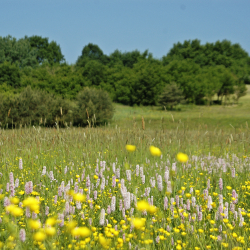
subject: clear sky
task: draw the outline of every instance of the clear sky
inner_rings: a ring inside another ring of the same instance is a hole
[[[199,39],[202,44],[209,42],[214,42],[225,39],[229,40],[233,43],[239,43],[250,55],[250,19],[249,15],[250,7],[250,0],[41,0],[0,0],[0,36],[5,36],[10,35],[19,39],[25,36],[38,35],[44,37],[48,37],[50,41],[54,40],[59,44],[67,63],[75,63],[84,46],[90,43],[96,44],[108,55],[117,49],[123,52],[137,49],[142,52],[147,49],[152,53],[155,58],[160,58],[168,53],[173,44],[186,40]]]

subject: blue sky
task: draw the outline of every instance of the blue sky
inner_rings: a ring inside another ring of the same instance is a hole
[[[0,0],[0,36],[5,36],[10,35],[19,39],[25,36],[38,35],[44,37],[48,37],[50,41],[54,40],[59,44],[67,63],[75,63],[84,46],[90,43],[96,44],[108,55],[117,49],[123,52],[137,49],[142,52],[148,49],[156,58],[160,58],[168,53],[173,44],[186,40],[199,39],[202,44],[219,40],[227,39],[234,43],[239,43],[250,55],[250,23],[249,18],[250,0],[142,0],[29,0]]]

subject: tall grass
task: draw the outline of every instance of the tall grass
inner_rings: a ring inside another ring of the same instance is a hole
[[[0,248],[11,249],[125,249],[248,249],[250,208],[249,195],[250,180],[249,169],[249,152],[250,134],[248,126],[249,118],[247,111],[248,97],[244,98],[240,107],[185,107],[182,111],[169,112],[141,107],[133,108],[117,106],[116,114],[112,123],[100,128],[46,128],[34,127],[12,130],[0,129],[0,191]],[[39,203],[39,210],[28,210],[27,197],[35,197]],[[185,153],[190,157],[187,163],[178,162],[176,156],[179,151]],[[161,157],[152,156],[148,150],[151,145],[158,147],[162,153]],[[128,152],[124,147],[128,144],[136,145],[135,152]],[[137,204],[142,200],[146,203],[145,211],[141,212]],[[86,201],[78,201],[79,193],[84,193]],[[47,218],[56,219],[55,224],[51,224]],[[23,213],[19,214],[18,206]],[[25,229],[26,237],[22,237]]]

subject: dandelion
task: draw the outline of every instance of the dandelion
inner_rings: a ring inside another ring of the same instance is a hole
[[[35,240],[40,242],[45,240],[46,238],[46,234],[40,231],[36,233],[35,233],[33,237],[34,239]]]
[[[86,200],[86,196],[80,193],[77,193],[73,195],[73,199],[78,202],[84,202]]]
[[[52,236],[56,234],[56,228],[54,227],[46,227],[45,230],[45,234],[49,236]]]
[[[35,230],[41,228],[41,222],[40,221],[31,219],[30,221],[29,219],[29,224],[30,228]]]
[[[152,146],[151,145],[149,149],[152,156],[161,156],[162,154],[160,149],[156,147]]]
[[[101,235],[99,235],[99,242],[104,249],[109,249],[110,243],[111,243],[110,239],[107,239]]]
[[[23,206],[25,207],[29,207],[31,211],[36,212],[34,211],[39,211],[39,207],[40,203],[36,198],[32,197],[29,197],[23,201]]]
[[[134,152],[136,150],[136,146],[132,145],[126,145],[125,147],[127,151],[132,152]]]
[[[150,206],[148,202],[143,200],[141,202],[140,200],[137,204],[137,208],[136,206],[137,210],[142,211],[148,211],[148,210]]]
[[[135,218],[131,220],[131,222],[134,227],[134,228],[138,229],[142,229],[140,228],[144,227],[145,223],[145,220],[141,218]]]
[[[23,215],[23,210],[15,205],[13,204],[10,205],[5,208],[7,212],[8,212],[15,217],[18,217]]]
[[[188,160],[188,156],[186,154],[182,153],[178,153],[177,156],[177,160],[182,163],[186,163]]]

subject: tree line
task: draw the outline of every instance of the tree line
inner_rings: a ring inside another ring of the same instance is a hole
[[[19,40],[10,36],[0,38],[0,92],[6,96],[13,96],[19,94],[29,85],[33,89],[37,89],[55,96],[72,101],[76,100],[78,93],[85,88],[95,88],[107,91],[112,101],[128,105],[151,105],[172,106],[180,102],[199,104],[211,104],[216,95],[219,102],[233,96],[236,102],[246,93],[246,84],[250,84],[250,58],[247,52],[238,44],[233,44],[227,40],[219,41],[212,43],[201,44],[198,39],[175,43],[170,51],[160,59],[154,58],[152,54],[147,50],[143,52],[136,50],[129,52],[123,52],[116,50],[108,56],[97,45],[90,43],[84,47],[75,64],[70,65],[66,63],[60,47],[56,42],[39,36],[25,37]]]

